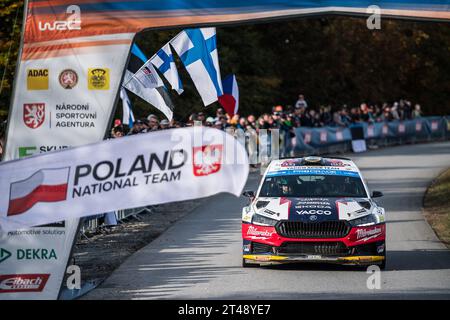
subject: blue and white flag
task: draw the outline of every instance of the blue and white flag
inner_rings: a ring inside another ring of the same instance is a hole
[[[202,99],[205,106],[217,101],[219,96],[223,95],[216,40],[216,28],[198,28],[196,29],[186,29],[179,33],[170,43],[179,56],[191,77]]]
[[[173,56],[169,43],[168,43],[160,49],[150,60],[153,65],[161,72],[170,84],[173,90],[175,90],[179,95],[183,92],[183,88],[181,80],[179,76]]]
[[[122,86],[120,93],[120,97],[122,100],[123,114],[123,118],[122,123],[126,125],[130,128],[133,126],[135,120],[133,112],[131,106],[131,101],[130,101],[126,91]]]
[[[129,64],[124,76],[123,87],[124,87],[138,96],[158,109],[170,120],[172,119],[174,106],[161,79],[151,63],[147,63],[148,61],[146,57],[136,44],[133,43]]]

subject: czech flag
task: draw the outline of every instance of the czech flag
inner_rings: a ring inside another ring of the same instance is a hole
[[[239,102],[239,93],[238,86],[236,78],[234,74],[228,76],[222,80],[223,91],[223,95],[219,97],[219,102],[230,116],[232,116],[238,112]]]
[[[68,185],[69,168],[48,169],[44,169],[38,171],[28,178],[11,184],[9,204],[7,216],[12,216],[22,214],[39,202],[56,202],[66,200]]]

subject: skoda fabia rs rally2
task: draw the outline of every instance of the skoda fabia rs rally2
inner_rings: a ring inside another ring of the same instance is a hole
[[[322,262],[355,265],[367,265],[378,264],[383,269],[386,263],[385,230],[385,212],[372,198],[381,197],[382,193],[375,190],[371,196],[357,166],[349,159],[339,158],[304,157],[306,158],[273,160],[268,166],[256,193],[246,190],[243,195],[250,198],[250,204],[242,209],[243,262],[244,267],[270,263],[297,262]]]

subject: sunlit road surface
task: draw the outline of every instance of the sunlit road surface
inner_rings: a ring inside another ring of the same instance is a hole
[[[99,287],[88,294],[84,299],[367,299],[450,298],[450,251],[439,241],[431,228],[423,218],[421,210],[424,192],[431,181],[441,172],[450,166],[450,142],[387,148],[351,156],[361,170],[371,190],[380,190],[386,195],[377,202],[385,207],[387,214],[387,239],[388,261],[386,271],[381,272],[381,289],[368,289],[366,284],[369,276],[364,270],[343,266],[308,264],[299,264],[245,269],[241,267],[241,209],[248,200],[225,194],[214,196],[190,214],[176,223],[157,239],[133,255],[121,266]],[[256,173],[249,177],[246,188],[255,190],[260,178]]]

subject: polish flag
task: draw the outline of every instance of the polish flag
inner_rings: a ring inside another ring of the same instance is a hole
[[[232,116],[237,113],[239,106],[239,91],[237,81],[234,74],[228,76],[222,80],[223,94],[218,98],[219,102],[230,116]]]
[[[12,183],[11,185],[8,211],[7,216],[12,216],[22,214],[34,206],[37,202],[54,202],[66,200],[67,191],[68,187],[69,167],[65,168],[51,169],[44,169],[38,171],[28,178],[24,180]]]

